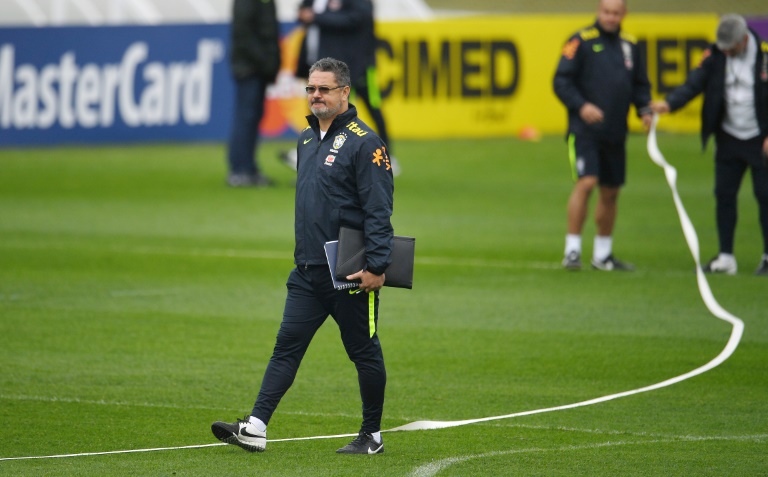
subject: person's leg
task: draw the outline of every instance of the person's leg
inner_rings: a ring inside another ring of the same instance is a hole
[[[328,316],[328,312],[320,304],[313,293],[312,285],[306,271],[297,268],[292,271],[287,283],[288,291],[283,319],[272,356],[265,372],[260,391],[251,415],[232,423],[217,421],[212,424],[211,429],[215,437],[223,442],[240,447],[249,452],[260,452],[265,450],[267,442],[266,427],[276,407],[293,382],[301,361],[314,334]],[[317,267],[323,269],[327,275],[327,267]]]
[[[762,141],[758,137],[751,145],[749,150],[750,158],[749,162],[753,188],[753,193],[758,205],[758,214],[762,235],[763,253],[761,257],[757,268],[755,274],[761,276],[768,276],[768,158],[765,157],[762,150]]]
[[[380,431],[381,419],[383,411],[386,382],[386,373],[383,354],[377,332],[379,302],[378,293],[351,293],[347,290],[336,291],[334,318],[339,327],[341,338],[349,358],[354,364],[357,371],[362,404],[363,418],[360,431],[371,434]]]
[[[596,229],[599,236],[608,237],[612,236],[617,214],[617,205],[620,187],[599,186],[599,191],[598,200],[596,205],[595,214]]]
[[[761,145],[758,143],[757,151],[754,154],[757,160],[751,161],[750,168],[754,195],[758,205],[759,221],[762,233],[763,245],[763,253],[768,255],[768,164],[763,157],[760,148]]]
[[[273,353],[264,375],[259,393],[251,414],[267,425],[280,401],[292,384],[304,355],[313,337],[328,315],[328,311],[314,294],[312,270],[303,270],[298,267],[292,271],[287,284],[288,290],[282,322],[277,337]],[[323,273],[328,274],[327,267],[319,267]]]
[[[567,226],[568,234],[573,235],[581,235],[588,211],[588,203],[592,192],[596,185],[598,180],[596,176],[585,176],[578,179],[575,184],[569,197],[567,205]]]
[[[714,193],[716,201],[716,219],[719,242],[719,253],[733,255],[735,230],[738,218],[737,201],[739,189],[748,164],[739,158],[740,141],[729,136],[719,134],[715,154],[715,186]]]
[[[236,80],[236,94],[233,118],[228,146],[228,163],[230,175],[255,176],[259,174],[258,166],[255,157],[259,134],[259,126],[263,116],[266,87],[266,83],[262,79],[255,77]]]
[[[385,119],[382,112],[382,103],[381,96],[377,81],[376,71],[375,67],[370,67],[366,72],[366,76],[357,80],[354,85],[354,93],[362,99],[366,106],[372,119],[373,119],[377,133],[387,147],[390,155],[392,155],[392,145],[389,137]]]
[[[581,261],[582,245],[582,230],[587,216],[589,199],[592,191],[597,183],[597,176],[585,176],[578,179],[575,183],[567,203],[567,232],[565,242],[564,258],[561,265],[568,270],[580,270],[582,265]]]
[[[567,203],[567,231],[563,264],[566,269],[577,270],[581,268],[580,258],[582,250],[582,244],[581,235],[588,212],[588,205],[591,194],[598,182],[598,153],[594,139],[569,134],[568,139],[568,150],[572,176],[575,182]]]
[[[626,148],[625,142],[601,142],[600,151],[599,193],[595,211],[596,233],[594,243],[592,264],[594,268],[605,271],[617,270],[630,271],[634,269],[633,265],[621,261],[615,258],[612,251],[613,235],[618,213],[618,200],[621,188],[625,182],[626,176]]]

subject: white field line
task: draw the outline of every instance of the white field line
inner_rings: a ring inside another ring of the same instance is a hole
[[[412,477],[433,477],[440,472],[453,465],[476,459],[480,459],[512,455],[516,454],[545,453],[571,451],[590,450],[610,447],[623,446],[651,445],[669,443],[713,441],[760,441],[766,439],[768,434],[751,436],[709,437],[687,437],[641,441],[625,441],[609,442],[577,446],[564,446],[553,448],[536,448],[507,450],[447,458],[425,464],[414,469],[410,475]]]
[[[655,116],[651,130],[648,137],[648,152],[654,162],[663,167],[673,196],[685,237],[696,264],[699,292],[708,309],[714,316],[731,324],[732,330],[730,337],[724,349],[713,359],[702,366],[683,374],[652,385],[571,404],[498,416],[456,421],[417,421],[390,430],[403,431],[445,428],[495,420],[506,419],[536,414],[570,409],[592,405],[666,387],[702,374],[720,365],[731,356],[737,347],[743,334],[744,325],[743,321],[723,309],[715,299],[700,265],[698,238],[694,228],[684,208],[676,187],[676,170],[666,162],[658,147],[656,140],[656,126],[659,116]]]
[[[623,445],[643,445],[663,443],[674,443],[716,441],[751,441],[760,442],[768,439],[768,434],[759,434],[757,435],[735,436],[688,436],[672,437],[665,439],[609,442],[579,446],[566,446],[554,448],[542,448],[518,449],[457,457],[453,457],[430,463],[416,468],[411,475],[415,477],[430,477],[451,465],[475,459],[525,453],[542,452],[554,452],[584,450]],[[95,452],[41,456],[29,456],[0,458],[0,461],[33,460],[112,455],[117,454],[144,453],[151,452],[194,449],[224,446],[229,444],[221,443],[157,448],[134,449],[113,451]],[[347,438],[356,436],[358,434],[340,434],[336,435],[303,437],[297,438],[271,439],[269,443],[324,439]]]
[[[44,396],[18,395],[0,394],[0,400],[17,401],[36,401],[50,403],[67,403],[119,407],[137,407],[171,409],[186,409],[209,410],[231,412],[235,413],[242,412],[242,409],[227,409],[217,406],[165,404],[141,402],[113,401],[105,400],[92,400],[76,398]],[[359,418],[360,414],[340,413],[327,413],[296,411],[281,411],[281,414],[292,415],[316,417],[330,417]]]
[[[698,287],[703,300],[709,310],[714,316],[731,324],[733,329],[724,349],[711,361],[689,372],[652,385],[570,404],[497,416],[455,421],[436,421],[424,420],[412,422],[383,432],[439,429],[537,414],[572,409],[592,405],[659,389],[669,386],[702,374],[720,365],[731,356],[737,347],[743,334],[744,325],[743,321],[726,311],[715,299],[700,265],[698,238],[694,228],[683,206],[676,188],[676,170],[666,162],[657,145],[656,138],[656,127],[659,117],[655,115],[648,139],[648,152],[654,162],[664,169],[678,213],[685,237],[696,264]],[[335,436],[319,436],[290,439],[283,439],[283,441],[295,440],[322,439],[351,436],[346,434]],[[160,448],[150,450],[169,450],[202,447],[204,446],[190,446],[186,447]],[[444,460],[450,465],[467,458],[452,458]],[[502,455],[497,453],[490,453],[471,458],[481,458],[485,456]],[[111,453],[130,452],[138,452],[143,450],[114,451]],[[91,454],[70,454],[64,456],[95,455]],[[506,451],[510,454],[522,452],[521,450]],[[19,457],[14,460],[34,457]],[[10,458],[0,458],[1,462]],[[439,467],[434,472],[440,472]],[[423,475],[435,475],[428,473]]]
[[[113,247],[112,249],[115,253],[145,255],[187,256],[194,257],[227,258],[284,261],[288,264],[292,261],[292,251],[258,250],[224,249],[178,249],[162,247],[143,247]],[[556,262],[512,261],[485,259],[460,259],[436,256],[432,257],[422,257],[416,256],[415,261],[416,265],[479,268],[526,269],[561,269],[560,264]],[[65,243],[53,244],[39,244],[27,242],[6,242],[0,245],[14,248],[31,249],[50,248],[69,249],[78,245]]]
[[[189,409],[222,411],[236,413],[242,409],[226,408],[218,406],[165,404],[142,402],[112,401],[108,400],[93,400],[77,398],[42,396],[0,394],[0,400],[19,401],[36,401],[50,403],[66,403],[118,407],[136,407],[172,409]],[[683,436],[614,430],[578,428],[559,426],[531,425],[513,422],[495,422],[485,424],[492,427],[524,429],[605,435],[625,436],[663,439],[671,439],[698,438],[695,436]],[[359,418],[359,414],[337,412],[331,413],[283,410],[281,414],[294,416],[323,417],[333,418],[337,417],[348,418]],[[411,417],[388,415],[390,419],[405,421],[415,420]],[[311,437],[296,438],[296,440],[302,440],[311,439]],[[270,443],[276,441],[270,439]]]

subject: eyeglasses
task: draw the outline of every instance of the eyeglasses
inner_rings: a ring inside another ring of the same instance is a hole
[[[338,86],[331,88],[332,87],[322,86],[318,87],[312,86],[307,86],[305,89],[308,95],[309,94],[313,94],[317,91],[319,91],[321,95],[325,95],[327,94],[332,90],[333,90],[345,87],[343,86]]]

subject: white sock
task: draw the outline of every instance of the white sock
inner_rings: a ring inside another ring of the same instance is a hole
[[[574,234],[567,234],[566,236],[565,253],[566,257],[570,252],[574,251],[581,254],[582,244],[581,236]]]
[[[593,257],[596,261],[604,261],[607,257],[611,255],[612,251],[612,236],[595,236],[594,242]]]
[[[267,428],[267,426],[264,422],[257,418],[253,416],[249,416],[249,422],[254,425],[257,429],[257,430],[261,432],[265,432]]]
[[[379,443],[383,442],[382,441],[381,436],[381,432],[379,431],[380,432],[375,432],[371,434],[376,442]]]

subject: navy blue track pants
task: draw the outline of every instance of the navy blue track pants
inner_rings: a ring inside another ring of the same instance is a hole
[[[268,423],[278,404],[293,382],[302,359],[313,337],[328,316],[332,316],[339,328],[342,341],[349,358],[356,367],[361,395],[363,419],[361,430],[370,433],[379,431],[383,409],[386,380],[386,373],[382,351],[377,333],[378,309],[379,303],[378,292],[371,294],[346,290],[334,290],[327,266],[296,267],[291,273],[287,282],[288,293],[283,316],[273,353],[266,370],[257,399],[253,408],[252,415]]]

